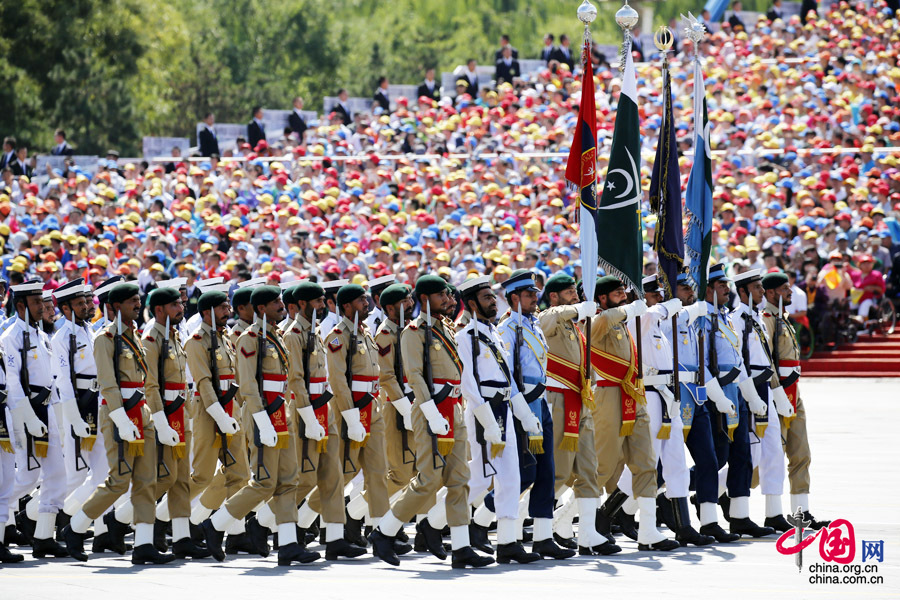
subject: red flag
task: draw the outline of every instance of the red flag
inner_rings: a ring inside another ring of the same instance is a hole
[[[595,106],[593,73],[588,61],[583,74],[581,102],[573,142],[567,162],[565,177],[569,182],[580,190],[592,184],[596,179],[596,110]]]

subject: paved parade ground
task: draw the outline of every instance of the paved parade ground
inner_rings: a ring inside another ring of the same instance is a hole
[[[793,557],[777,553],[775,538],[663,553],[638,552],[635,542],[619,537],[623,552],[611,558],[587,557],[561,562],[542,561],[529,566],[494,566],[478,571],[456,571],[430,556],[403,557],[401,568],[394,569],[372,557],[339,563],[318,562],[311,565],[286,569],[277,567],[274,554],[267,559],[241,557],[218,564],[210,558],[193,564],[180,561],[161,567],[132,567],[129,557],[93,558],[85,565],[66,559],[34,561],[28,553],[25,563],[0,567],[0,597],[6,600],[42,597],[63,599],[123,597],[141,599],[272,597],[278,596],[352,599],[441,597],[506,599],[517,593],[540,599],[607,598],[646,593],[668,598],[900,598],[900,472],[897,444],[900,437],[900,379],[803,379],[801,390],[808,413],[812,463],[812,512],[818,518],[847,519],[855,532],[854,555],[847,569],[868,578],[882,577],[883,583],[810,583],[826,562],[821,558],[818,538],[803,553],[803,572],[798,572]],[[883,562],[862,555],[862,541],[883,541]],[[763,522],[763,497],[754,490],[751,500],[751,518]]]

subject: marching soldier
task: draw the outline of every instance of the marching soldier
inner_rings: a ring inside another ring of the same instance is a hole
[[[27,536],[33,536],[32,553],[35,558],[67,556],[66,550],[53,539],[56,517],[65,500],[66,478],[58,421],[60,417],[52,406],[58,403],[58,397],[53,392],[54,385],[50,341],[41,324],[45,309],[42,298],[42,281],[34,281],[12,287],[14,306],[18,319],[0,338],[6,359],[7,385],[8,428],[13,436],[18,468],[10,504],[15,505],[19,499],[33,491],[41,478],[39,496],[31,501],[38,505],[38,513],[31,517],[24,510],[16,516],[20,531]]]
[[[91,329],[94,337],[101,334],[104,328],[111,323],[115,321],[115,314],[112,313],[112,308],[108,305],[106,300],[110,291],[119,283],[124,279],[121,275],[116,275],[102,282],[95,288],[94,293],[99,302],[100,316],[91,324]]]
[[[486,566],[494,562],[493,558],[477,554],[469,544],[469,526],[467,435],[459,389],[462,367],[454,337],[442,317],[452,315],[456,307],[445,280],[438,276],[426,275],[417,279],[414,295],[421,307],[419,315],[403,332],[401,339],[401,354],[406,359],[405,374],[415,397],[412,413],[416,474],[369,536],[376,557],[395,566],[400,562],[394,547],[397,532],[414,516],[425,512],[442,485],[447,488],[445,503],[448,523],[451,533],[452,567],[457,568]],[[439,545],[429,544],[429,550],[440,558],[446,558],[442,542],[438,540]]]
[[[329,383],[334,394],[331,403],[335,410],[335,417],[341,441],[339,456],[346,484],[362,469],[366,496],[351,500],[347,510],[352,518],[357,519],[360,513],[365,516],[365,505],[373,522],[377,522],[389,509],[386,477],[384,425],[381,408],[377,403],[379,371],[375,343],[364,324],[368,311],[368,302],[363,287],[348,283],[337,292],[337,306],[343,316],[341,320],[325,338]],[[361,534],[347,531],[351,542],[361,539]],[[353,557],[363,554],[358,548],[342,555]]]
[[[334,328],[341,321],[340,307],[337,302],[336,295],[340,288],[348,284],[350,280],[344,279],[339,280],[325,281],[321,285],[325,293],[326,311],[327,313],[324,319],[319,323],[318,335],[324,339]]]
[[[365,323],[371,332],[377,333],[381,324],[386,318],[386,314],[384,309],[384,305],[381,299],[381,294],[396,281],[396,276],[392,275],[388,275],[368,281],[367,285],[374,307],[367,317]]]
[[[529,408],[541,425],[540,433],[533,433],[528,436],[529,451],[534,457],[535,466],[520,468],[521,485],[523,489],[531,486],[528,504],[528,514],[534,519],[533,552],[545,558],[564,559],[575,555],[575,550],[559,548],[552,538],[552,523],[555,489],[554,450],[555,446],[554,429],[550,410],[545,398],[546,383],[547,343],[535,314],[538,301],[538,292],[532,271],[523,270],[513,273],[503,284],[506,298],[510,305],[510,316],[499,325],[499,331],[508,353],[512,356],[514,379],[517,385],[522,384],[520,390]]]
[[[517,539],[518,504],[521,486],[516,428],[512,420],[514,414],[527,433],[536,435],[541,433],[541,423],[528,406],[513,377],[505,347],[499,333],[491,323],[498,313],[496,297],[490,285],[490,278],[485,276],[467,280],[458,287],[464,302],[475,317],[455,335],[463,368],[461,387],[466,403],[466,418],[473,458],[470,462],[469,499],[480,498],[493,481],[495,510],[498,520],[498,538],[497,561],[505,564],[512,560],[525,564],[541,559],[540,554],[526,552]],[[482,454],[476,450],[482,446],[490,453],[494,474],[487,473],[490,467]],[[483,439],[477,434],[483,428]]]
[[[231,303],[236,317],[235,322],[229,333],[229,338],[233,347],[237,347],[237,342],[239,338],[253,323],[256,318],[256,314],[253,306],[251,300],[253,289],[264,284],[265,278],[256,278],[239,283],[238,288],[233,294]]]
[[[800,376],[799,349],[793,327],[781,311],[792,302],[792,292],[787,276],[782,273],[769,273],[762,278],[766,304],[763,315],[768,337],[768,344],[778,377],[777,386],[772,390],[778,412],[782,417],[782,435],[784,439],[784,451],[788,459],[788,477],[790,488],[792,513],[799,509],[803,511],[804,519],[812,522],[811,528],[820,529],[830,524],[829,520],[816,520],[811,514],[809,508],[809,491],[810,483],[809,466],[811,458],[807,433],[806,413],[799,391],[798,381]]]
[[[135,334],[134,323],[139,316],[141,303],[138,286],[120,282],[109,291],[107,299],[117,317],[94,341],[94,354],[102,400],[99,416],[109,464],[109,474],[104,482],[87,500],[81,510],[73,516],[63,535],[69,555],[80,561],[88,560],[83,548],[85,535],[92,521],[98,518],[118,499],[130,489],[135,527],[135,545],[131,560],[135,564],[165,564],[175,559],[174,555],[160,553],[153,544],[156,498],[155,494],[157,461],[156,437],[158,429],[163,429],[172,443],[174,430],[159,427],[165,418],[162,406],[148,404],[144,397],[144,383],[148,368],[142,347]],[[105,520],[108,526],[112,544],[123,554],[125,525],[111,514]]]
[[[7,528],[6,522],[9,514],[9,500],[12,493],[16,475],[15,456],[12,435],[6,424],[6,401],[7,397],[6,374],[6,360],[0,344],[0,386],[0,521],[0,563],[15,563],[24,561],[24,555],[13,553],[8,549]],[[13,524],[8,527],[12,533],[17,533]]]
[[[340,465],[340,446],[335,416],[328,408],[332,394],[329,387],[327,361],[324,345],[316,333],[313,323],[325,316],[324,290],[314,282],[304,281],[289,290],[289,302],[297,308],[296,317],[284,337],[286,347],[291,358],[288,379],[288,389],[292,396],[291,407],[299,416],[297,450],[300,467],[296,500],[298,506],[313,493],[298,512],[298,524],[302,531],[309,529],[320,512],[326,537],[326,560],[334,560],[341,556],[360,556],[364,550],[346,541],[344,534],[344,481]]]
[[[608,275],[597,280],[594,297],[602,311],[592,321],[591,344],[591,365],[597,376],[593,413],[595,428],[595,447],[598,458],[597,480],[598,485],[612,491],[597,513],[597,530],[610,538],[611,521],[627,499],[627,495],[617,487],[612,477],[620,461],[624,460],[632,474],[632,487],[640,512],[637,540],[639,549],[667,551],[680,547],[678,542],[666,538],[656,527],[656,470],[657,458],[653,451],[643,386],[637,375],[637,360],[635,343],[626,325],[627,320],[638,318],[647,312],[646,304],[642,299],[628,304],[624,285],[618,278]]]
[[[308,551],[297,543],[296,483],[298,476],[297,454],[294,446],[296,433],[285,399],[289,359],[282,339],[275,326],[284,316],[285,311],[279,288],[265,285],[254,287],[250,298],[257,320],[239,337],[236,349],[238,380],[244,403],[244,429],[255,432],[250,447],[251,480],[201,525],[209,549],[216,560],[221,562],[226,557],[222,545],[224,534],[236,521],[243,519],[263,501],[273,513],[279,539],[278,566],[289,566],[292,562],[309,563],[321,557],[318,553]]]

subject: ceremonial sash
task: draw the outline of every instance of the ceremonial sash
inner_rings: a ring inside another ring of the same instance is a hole
[[[324,392],[310,399],[318,423],[324,428],[325,436],[317,442],[317,452],[324,453],[327,451],[327,444],[329,435],[328,414],[328,401],[319,402],[319,399],[323,397],[332,398],[331,394],[325,394]],[[327,377],[312,377],[309,384],[319,384],[324,391],[327,382]]]
[[[225,374],[219,376],[219,389],[223,391],[223,395],[229,388],[235,378],[233,374]],[[230,417],[234,417],[234,401],[235,395],[232,393],[231,399],[222,407],[226,414]],[[221,448],[221,436],[217,434],[213,439],[213,448]],[[194,390],[194,399],[202,397],[199,388]],[[234,434],[226,434],[226,440],[229,444]]]
[[[637,371],[635,359],[636,351],[633,338],[629,337],[631,344],[631,353],[627,360],[596,348],[592,348],[591,355],[591,363],[594,370],[604,381],[597,381],[597,387],[619,387],[622,392],[622,424],[619,432],[620,437],[628,436],[633,432],[636,415],[636,404],[646,402],[643,384],[637,376]]]
[[[378,388],[377,384],[379,376],[352,375],[351,390],[354,406],[359,409],[360,415],[360,421],[366,433],[364,440],[360,442],[351,441],[351,448],[365,447],[371,432],[371,424],[374,398],[377,394]]]
[[[46,458],[49,447],[49,400],[51,391],[50,389],[37,386],[31,386],[31,390],[29,401],[34,412],[37,417],[47,428],[47,434],[40,436],[32,436],[34,448],[34,453],[37,457]]]
[[[794,410],[794,415],[796,415],[798,396],[798,389],[799,373],[795,372],[783,378],[779,372],[779,380],[782,384],[785,392]],[[801,366],[799,360],[791,360],[781,359],[779,362],[779,368],[783,367],[792,368]],[[786,429],[789,429],[791,423],[795,416],[789,417],[782,417]]]
[[[179,442],[171,448],[174,459],[181,459],[186,457],[185,429],[185,404],[184,393],[187,388],[186,383],[165,382],[164,392],[173,392],[172,394],[164,393],[162,394],[164,401],[170,405],[178,402],[178,406],[172,411],[164,411],[169,425],[178,435]],[[167,399],[172,396],[172,400]]]
[[[740,418],[740,411],[738,402],[739,396],[737,385],[734,380],[724,385],[721,384],[722,379],[720,376],[719,381],[723,391],[728,399],[732,401],[737,409],[734,415],[727,415],[723,413],[718,413],[725,418],[726,427],[725,427],[729,441],[733,441],[734,432],[738,426]],[[733,371],[736,367],[732,365],[723,365],[719,364],[720,373],[724,372],[729,373]]]
[[[263,400],[268,412],[268,406],[280,397],[282,398],[282,402],[280,406],[269,414],[270,420],[277,435],[278,439],[275,447],[280,449],[289,448],[289,436],[286,405],[283,401],[283,393],[287,376],[280,374],[264,373],[262,377],[264,390],[264,396]]]
[[[134,393],[143,390],[144,382],[135,382],[121,381],[119,385],[121,392],[129,391],[132,395],[127,397],[122,392],[123,402],[123,408],[125,409],[126,415],[137,428],[137,436],[134,442],[128,442],[127,453],[131,456],[143,456],[144,441],[143,422],[143,414],[142,409],[146,402],[143,396],[136,402],[132,404],[129,401]],[[106,404],[105,398],[102,404]]]
[[[446,349],[452,360],[460,373],[462,372],[462,364],[455,343],[450,341],[445,334],[440,331],[437,327],[432,327],[432,333]]]
[[[447,385],[451,386],[454,391],[449,394],[440,402],[436,404],[440,414],[446,419],[449,424],[449,429],[446,434],[437,436],[438,446],[438,452],[443,456],[449,455],[453,448],[455,442],[454,435],[455,408],[460,399],[460,394],[459,390],[460,383],[460,379],[448,379],[434,378],[433,380],[436,393],[440,387]]]

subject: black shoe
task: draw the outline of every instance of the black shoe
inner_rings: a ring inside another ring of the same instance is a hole
[[[241,553],[252,554],[256,554],[255,548],[253,547],[245,533],[239,534],[229,534],[225,539],[225,546],[224,544],[225,553],[229,555],[235,555]]]
[[[474,548],[486,554],[493,555],[494,550],[489,541],[488,536],[488,528],[472,522],[469,525],[470,545]]]
[[[813,517],[809,511],[804,511],[803,516],[804,521],[811,521],[810,528],[816,530],[821,529],[830,525],[832,521],[830,520],[817,520]]]
[[[199,526],[189,522],[189,529],[190,539],[197,544],[203,545],[204,541],[204,535],[202,531]]]
[[[127,545],[123,540],[120,545],[116,545],[108,532],[93,537],[92,548],[92,553],[102,553],[108,551],[113,552],[120,555],[124,555],[128,550]]]
[[[298,562],[302,564],[307,564],[318,560],[322,556],[317,552],[307,550],[295,542],[280,547],[278,551],[278,566],[289,566],[293,562]]]
[[[168,542],[166,536],[169,524],[168,522],[156,519],[154,523],[153,534],[153,547],[160,553],[165,553],[168,549]]]
[[[345,539],[352,544],[365,548],[369,545],[363,534],[363,521],[354,519],[350,517],[349,513],[345,509],[346,520],[345,518],[344,533],[344,539]]]
[[[452,558],[451,567],[457,569],[465,568],[466,566],[475,567],[483,567],[494,563],[494,557],[479,555],[473,550],[471,546],[467,546],[457,550],[452,550]]]
[[[159,552],[154,544],[143,544],[134,548],[132,555],[132,564],[138,565],[153,564],[166,564],[175,560],[177,558],[172,554]]]
[[[541,557],[555,559],[559,560],[571,558],[576,554],[575,550],[563,548],[559,546],[551,539],[542,540],[533,542],[532,547],[532,551],[540,555]]]
[[[23,555],[13,553],[6,547],[5,543],[0,543],[0,563],[7,564],[22,562],[24,559]]]
[[[622,534],[633,541],[637,541],[637,531],[634,516],[627,513],[623,510],[619,510],[613,518],[614,524],[618,524],[621,530]]]
[[[36,522],[28,517],[26,511],[23,509],[15,514],[15,520],[16,528],[22,535],[26,543],[20,545],[31,545],[33,541],[33,538],[36,526]]]
[[[14,524],[10,524],[6,526],[4,537],[4,543],[8,545],[25,546],[29,545],[28,539],[18,530]]]
[[[408,535],[404,530],[402,527],[397,533],[395,537],[397,541],[404,543],[409,543],[409,539]]]
[[[682,546],[687,546],[690,544],[696,546],[704,546],[712,544],[717,540],[711,536],[702,534],[696,531],[692,526],[688,525],[680,530],[676,534],[676,539],[680,544]]]
[[[600,509],[596,510],[595,527],[596,531],[606,538],[609,543],[613,544],[616,542],[612,532],[612,521],[610,517]]]
[[[385,562],[394,566],[399,566],[400,562],[399,558],[394,550],[394,542],[395,538],[384,534],[377,528],[369,535],[369,540],[372,544],[372,549],[374,556]]]
[[[198,559],[207,558],[211,556],[211,551],[205,547],[198,544],[189,537],[174,542],[173,547],[173,553],[176,558],[181,559],[187,558]]]
[[[566,549],[575,550],[578,548],[577,543],[574,538],[565,538],[555,533],[553,535],[553,541],[558,545]]]
[[[703,546],[711,544],[716,540],[713,537],[700,534],[692,527],[689,516],[688,502],[686,497],[678,497],[680,498],[665,499],[663,504],[668,505],[669,510],[664,512],[671,513],[672,521],[670,528],[676,533],[676,540],[683,546],[690,544],[697,546]]]
[[[89,559],[83,548],[84,536],[72,530],[70,526],[66,526],[63,531],[63,537],[69,556],[79,561],[85,562]]]
[[[394,544],[394,552],[399,556],[407,554],[413,550],[413,546],[406,542],[401,541],[400,539],[395,537]]]
[[[431,554],[441,560],[447,559],[447,554],[443,546],[443,539],[440,531],[430,525],[427,518],[416,524],[416,531],[422,535],[427,549]]]
[[[794,528],[786,520],[783,515],[778,515],[773,517],[766,517],[764,521],[764,526],[773,528],[777,532],[783,533],[789,531]]]
[[[51,538],[44,539],[34,538],[32,545],[32,554],[34,558],[41,559],[50,557],[57,558],[67,557],[69,555],[67,549]]]
[[[71,516],[64,512],[65,511],[59,510],[56,515],[56,531],[55,538],[57,542],[63,542],[62,534],[62,530],[70,523]]]
[[[621,526],[617,522],[613,521],[610,525],[610,532],[613,537],[617,536],[622,535],[623,532]]]
[[[424,537],[421,533],[416,532],[414,539],[414,551],[418,553],[423,553],[428,552]]]
[[[325,560],[334,561],[341,557],[348,558],[355,558],[366,554],[366,548],[353,544],[342,538],[326,543]]]
[[[251,545],[254,549],[254,553],[258,554],[263,558],[268,557],[270,550],[268,542],[269,531],[266,527],[262,526],[254,516],[247,520],[245,531]]]
[[[734,534],[747,535],[754,538],[758,538],[776,534],[772,527],[759,526],[749,518],[741,518],[739,519],[731,519],[729,522],[730,526],[729,531]]]
[[[657,512],[656,510],[657,526],[663,525],[673,532],[677,532],[678,528],[675,523],[675,516],[673,506],[677,499],[668,499],[662,491],[656,497]],[[687,497],[684,501],[687,502]]]
[[[200,527],[204,534],[207,548],[210,552],[212,557],[219,562],[225,561],[225,553],[222,548],[222,544],[224,536],[224,532],[216,530],[209,518],[200,523]]]
[[[497,562],[503,564],[507,564],[512,561],[522,564],[528,564],[542,559],[540,554],[536,552],[527,552],[520,542],[506,544],[500,544],[497,548]]]
[[[128,532],[129,526],[115,519],[114,510],[103,516],[103,520],[107,527],[107,532],[109,539],[107,546],[113,551],[121,555],[125,553],[125,537]]]
[[[724,518],[730,522],[730,497],[727,496],[727,494],[723,494],[718,498],[718,503],[722,510]]]
[[[701,526],[699,530],[700,534],[713,537],[718,543],[729,543],[740,539],[740,535],[727,532],[716,522]]]
[[[608,541],[592,547],[591,550],[594,554],[605,556],[615,554],[621,552],[621,547],[614,543],[610,543]]]
[[[318,524],[319,520],[317,516],[312,525],[306,530],[306,545],[313,543],[320,534],[320,528]]]
[[[639,544],[637,548],[641,551],[671,551],[681,547],[681,545],[678,541],[670,539],[665,539],[653,544]]]

